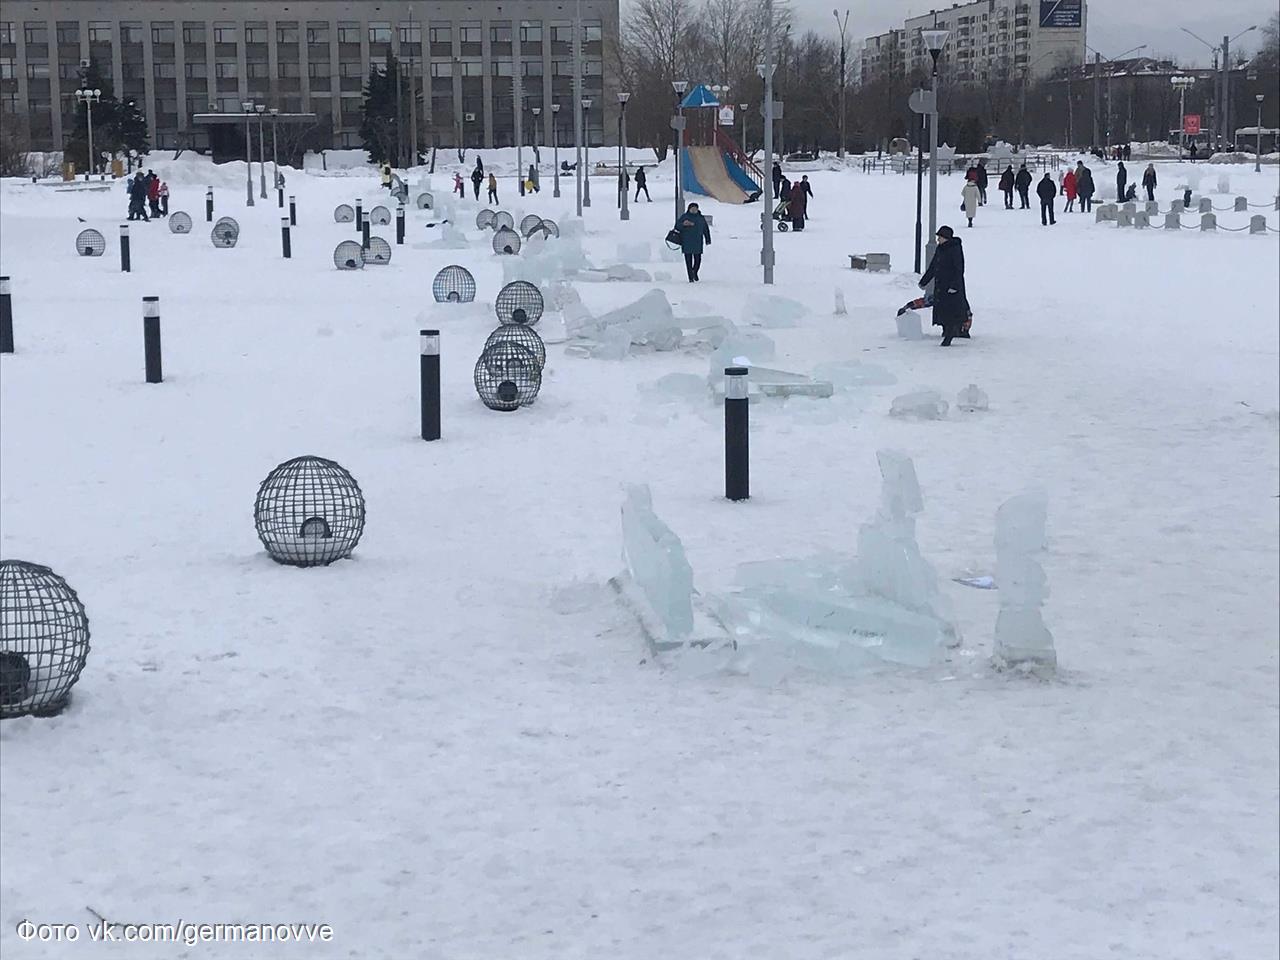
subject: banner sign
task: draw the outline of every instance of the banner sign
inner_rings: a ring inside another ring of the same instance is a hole
[[[1039,27],[1044,28],[1081,28],[1083,24],[1083,0],[1040,0],[1040,12]]]
[[[1183,118],[1183,132],[1188,135],[1199,135],[1201,132],[1201,115],[1185,115]]]
[[[735,122],[735,112],[733,106],[724,105],[719,108],[719,124],[723,126],[733,126]]]

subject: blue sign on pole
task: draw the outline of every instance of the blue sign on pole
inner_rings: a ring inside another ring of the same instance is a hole
[[[1039,27],[1044,28],[1081,28],[1083,20],[1083,0],[1040,0],[1040,10]]]

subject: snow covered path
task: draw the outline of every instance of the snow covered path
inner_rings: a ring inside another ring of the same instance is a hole
[[[917,291],[909,270],[915,184],[909,178],[816,171],[809,229],[779,237],[778,293],[807,303],[814,315],[795,329],[772,330],[784,369],[855,358],[888,367],[898,384],[752,409],[753,500],[723,502],[720,413],[714,405],[654,400],[640,388],[669,372],[706,373],[705,358],[661,354],[614,363],[569,358],[554,344],[538,404],[507,417],[483,409],[470,384],[502,270],[486,249],[430,251],[420,213],[389,267],[339,274],[328,255],[351,228],[331,222],[335,203],[378,196],[374,178],[289,176],[300,214],[292,261],[281,261],[275,200],[244,210],[243,168],[179,163],[164,171],[196,231],[177,238],[161,223],[134,227],[134,273],[119,274],[114,242],[124,194],[74,194],[4,182],[0,271],[13,277],[17,351],[0,365],[1,553],[51,565],[81,593],[94,644],[71,710],[57,719],[0,724],[0,955],[257,958],[242,946],[60,946],[19,941],[19,922],[91,922],[86,906],[120,922],[330,922],[335,941],[279,953],[383,960],[812,958],[1250,960],[1277,954],[1280,526],[1280,277],[1277,236],[1123,231],[1076,213],[1045,229],[1034,213],[983,207],[973,230],[959,228],[959,177],[943,178],[941,210],[965,243],[975,339],[947,350],[894,337],[893,311]],[[700,590],[726,589],[739,561],[847,550],[880,495],[875,450],[899,446],[913,456],[926,502],[919,538],[957,607],[967,652],[948,673],[895,673],[852,682],[794,676],[779,685],[658,670],[603,583],[619,569],[621,484],[649,482],[658,514],[684,539]],[[995,507],[1031,482],[1049,491],[1048,619],[1062,671],[1052,684],[993,676],[985,669],[998,598],[948,582],[963,572],[992,570]],[[273,565],[253,534],[253,493],[272,465],[305,452],[338,459],[364,487],[370,520],[353,561],[307,571]],[[759,290],[757,207],[707,204],[715,234],[697,287],[660,281],[675,303],[700,302],[735,320]],[[618,240],[660,242],[672,218],[670,182],[651,177],[654,201],[620,224],[605,180],[587,217],[589,257],[610,264]],[[443,328],[444,441],[417,440],[417,315]],[[920,424],[888,418],[891,398],[920,386],[949,398],[971,381],[991,395],[991,412]],[[454,260],[475,269],[482,304],[449,312],[428,304],[434,271]],[[143,385],[141,296],[161,296],[166,383]],[[204,186],[244,228],[235,250],[213,250],[202,219]],[[635,299],[652,284],[578,284],[593,311]],[[71,252],[79,215],[107,235],[107,256],[85,261]],[[1221,168],[1255,202],[1275,196],[1276,174]],[[524,209],[566,220],[573,185],[555,202],[547,179]],[[852,274],[847,253],[890,251],[892,275]],[[835,286],[846,292],[849,316],[831,316]]]

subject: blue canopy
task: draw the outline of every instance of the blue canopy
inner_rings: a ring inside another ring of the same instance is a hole
[[[679,106],[683,108],[718,107],[720,103],[714,93],[705,85],[699,84],[689,91]]]

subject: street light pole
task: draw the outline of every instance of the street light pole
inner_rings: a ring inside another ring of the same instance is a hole
[[[740,147],[744,156],[748,156],[746,140],[746,127],[747,117],[746,113],[749,107],[748,103],[740,103],[738,106],[742,117],[741,136]]]
[[[283,208],[284,204],[284,198],[283,189],[280,184],[280,179],[278,171],[278,150],[277,131],[279,110],[276,108],[271,108],[270,113],[272,121],[273,143],[273,186],[276,188],[278,196],[278,206]]]
[[[533,118],[533,129],[531,137],[531,145],[535,158],[535,170],[536,176],[529,178],[536,190],[540,191],[540,156],[537,141],[541,134],[540,118],[542,111],[541,106],[532,106],[531,111]]]
[[[581,103],[582,112],[581,123],[584,130],[583,141],[583,156],[582,163],[585,169],[581,171],[581,181],[583,185],[582,194],[582,205],[587,208],[591,207],[590,188],[589,134],[588,112],[593,102],[592,98],[582,98]]]
[[[1179,140],[1180,162],[1185,154],[1185,140],[1186,136],[1185,125],[1185,96],[1187,87],[1195,83],[1195,76],[1175,76],[1170,78],[1171,84],[1177,88],[1179,93],[1179,116],[1178,120],[1179,130]]]
[[[573,101],[575,148],[575,168],[576,208],[577,216],[581,218],[584,205],[583,190],[582,151],[583,119],[580,106],[583,98],[582,55],[582,34],[583,28],[581,0],[577,0],[574,24],[574,70]]]
[[[552,103],[551,108],[552,115],[553,147],[554,185],[553,197],[558,199],[561,195],[560,182],[560,164],[558,150],[559,146],[558,139],[558,116],[560,108],[560,103]]]
[[[849,17],[849,12],[847,8],[842,21],[838,10],[832,10],[839,29],[841,41],[840,51],[839,130],[839,142],[838,157],[842,159],[847,155],[845,150],[846,140],[846,73],[847,51],[846,33]]]
[[[522,125],[523,117],[522,88],[519,75],[520,64],[516,62],[513,66],[513,105],[515,136],[517,148],[517,165],[518,195],[523,197],[525,193],[525,179],[523,163],[523,130]]]
[[[1229,132],[1229,49],[1232,42],[1247,33],[1258,29],[1256,24],[1244,29],[1234,37],[1224,35],[1221,46],[1211,43],[1185,27],[1178,28],[1203,44],[1216,56],[1221,53],[1221,68],[1217,71],[1215,98],[1217,135],[1224,144]]]
[[[252,134],[251,125],[254,114],[254,102],[245,100],[241,105],[245,112],[246,122],[246,174],[247,206],[251,207],[255,205],[252,177]]]
[[[627,148],[626,125],[626,106],[630,96],[630,92],[618,92],[617,97],[620,107],[620,143],[621,163],[619,176],[621,192],[620,220],[627,222],[630,218],[628,202],[629,186],[626,173],[626,156]]]
[[[1261,154],[1262,132],[1262,106],[1264,99],[1264,94],[1257,94],[1255,97],[1257,104],[1256,147],[1255,164],[1255,172],[1261,172]]]
[[[87,141],[88,159],[86,174],[86,181],[90,178],[95,169],[94,158],[93,130],[92,119],[92,105],[100,101],[101,89],[76,89],[75,94],[78,101],[86,104],[87,118]]]
[[[929,171],[929,235],[926,245],[927,261],[931,261],[936,249],[937,213],[937,174],[938,128],[939,113],[937,103],[938,70],[936,65],[949,36],[949,30],[931,29],[921,31],[921,36],[932,57],[931,88],[933,95],[932,109],[929,115],[929,134],[930,148]]]
[[[774,21],[773,0],[765,0],[765,30],[764,63],[757,66],[757,71],[763,80],[764,115],[763,120],[763,145],[766,168],[771,168],[773,160],[773,125]],[[764,205],[761,212],[762,232],[762,249],[761,253],[762,281],[765,285],[772,285],[774,281],[774,261],[772,206],[771,201]]]
[[[682,165],[684,122],[682,100],[688,86],[687,80],[672,81],[672,87],[677,99],[677,117],[673,119],[672,125],[676,130],[677,135],[675,161],[675,216],[677,221],[684,212]]]
[[[261,199],[266,199],[268,195],[266,189],[265,166],[265,137],[263,119],[266,109],[265,104],[257,104],[255,107],[258,116],[259,136],[259,153],[260,171]]]

